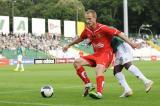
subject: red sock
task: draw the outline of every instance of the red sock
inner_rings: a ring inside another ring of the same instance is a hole
[[[82,80],[85,84],[90,83],[90,79],[88,78],[87,74],[82,66],[77,69],[77,74]]]
[[[99,76],[96,78],[97,86],[97,92],[98,92],[102,94],[103,90],[104,80],[104,76]]]

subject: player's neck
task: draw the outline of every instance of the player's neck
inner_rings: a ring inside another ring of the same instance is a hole
[[[97,26],[97,23],[94,23],[91,27],[92,30],[95,30]]]

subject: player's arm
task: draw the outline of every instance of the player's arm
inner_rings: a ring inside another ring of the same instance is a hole
[[[63,50],[64,52],[68,50],[69,47],[75,44],[77,44],[81,42],[82,41],[84,40],[82,38],[78,38],[76,39],[72,42],[63,47]]]
[[[133,48],[139,48],[140,46],[140,44],[138,43],[134,43],[128,39],[128,36],[127,38],[123,32],[119,32],[121,33],[117,34],[119,38],[120,37],[121,38],[126,42]]]
[[[85,39],[87,38],[86,29],[84,29],[79,38],[76,39],[70,43],[63,47],[63,52],[66,52],[70,46],[75,45],[73,44],[77,44],[81,42]]]
[[[132,48],[139,48],[140,46],[140,44],[134,43],[129,40],[125,35],[124,33],[115,28],[111,28],[111,27],[106,26],[102,28],[104,29],[104,31],[108,34],[112,36],[118,35],[117,36],[119,37],[129,44]]]

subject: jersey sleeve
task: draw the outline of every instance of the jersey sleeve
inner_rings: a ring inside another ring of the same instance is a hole
[[[82,39],[86,39],[87,37],[87,32],[86,27],[81,34],[80,37]]]
[[[103,29],[107,35],[116,36],[120,33],[122,32],[118,30],[119,29],[108,27],[109,26],[104,26]]]

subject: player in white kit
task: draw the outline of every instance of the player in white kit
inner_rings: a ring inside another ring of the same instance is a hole
[[[18,71],[18,70],[21,65],[21,69],[20,72],[23,72],[24,71],[23,62],[22,61],[24,52],[24,48],[23,48],[21,43],[19,43],[17,49],[16,48],[17,56],[17,66],[15,70],[14,68],[14,71]]]
[[[114,72],[115,77],[117,78],[120,84],[124,89],[124,93],[119,97],[128,97],[132,95],[133,94],[132,90],[127,83],[125,79],[125,77],[123,73],[122,74],[122,69],[124,68],[130,72],[135,76],[140,79],[144,83],[145,87],[146,94],[148,92],[149,92],[152,86],[153,82],[154,81],[150,80],[144,76],[142,72],[133,64],[132,63],[133,58],[132,54],[132,50],[131,46],[126,43],[121,39],[117,37],[114,37],[112,40],[111,45],[115,54]]]

